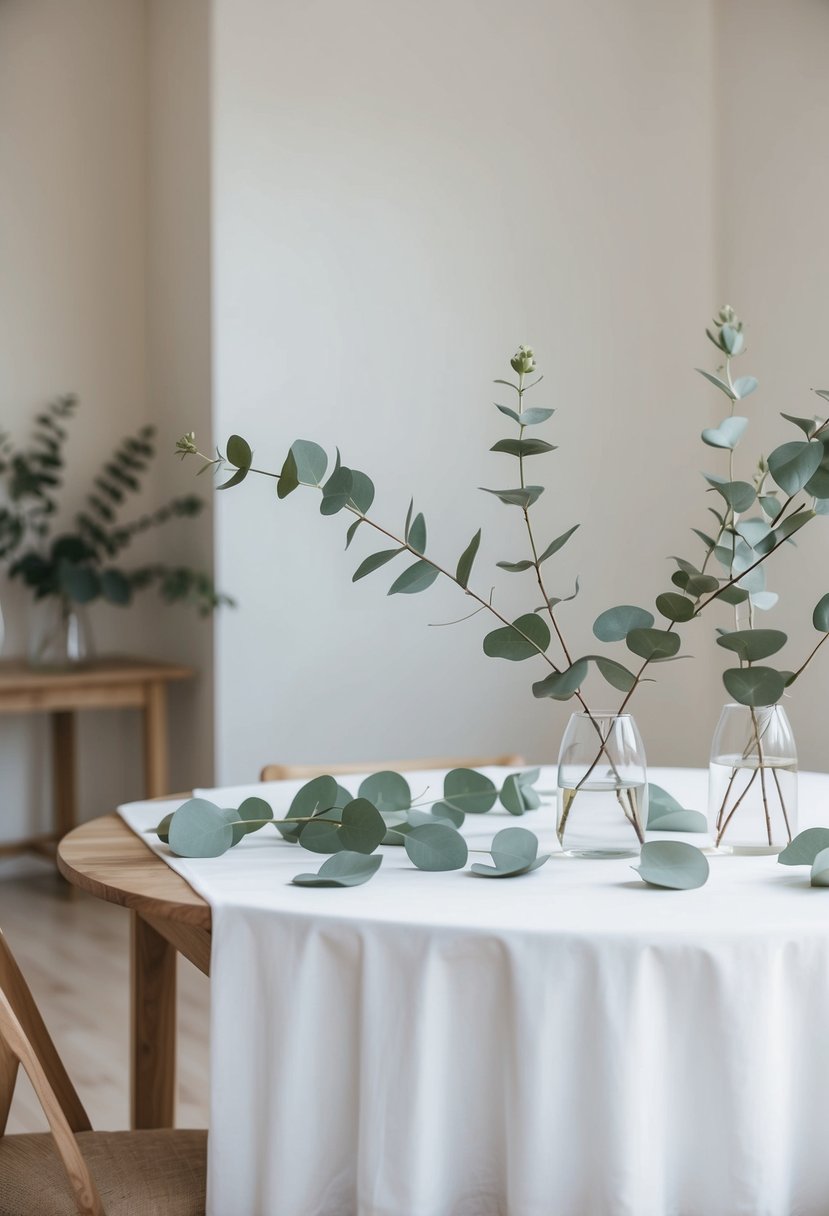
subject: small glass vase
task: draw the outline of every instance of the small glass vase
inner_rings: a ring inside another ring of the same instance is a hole
[[[617,858],[637,855],[644,840],[647,821],[647,777],[644,747],[634,719],[630,714],[598,714],[576,713],[571,716],[561,744],[558,766],[558,798],[557,835],[562,848],[568,856],[587,858]]]
[[[732,703],[724,706],[713,738],[709,770],[709,829],[715,845],[720,851],[746,855],[773,854],[782,850],[797,833],[797,751],[791,726],[784,708],[780,705],[753,708]]]
[[[30,633],[29,660],[32,666],[55,668],[64,668],[88,661],[94,657],[94,646],[86,612],[83,606],[59,596],[48,596],[36,602],[32,614],[32,625]]]

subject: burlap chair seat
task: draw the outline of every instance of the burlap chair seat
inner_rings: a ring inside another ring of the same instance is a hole
[[[206,1181],[206,1131],[173,1130],[148,1130],[127,1132],[79,1132],[76,1140],[98,1187],[107,1216],[204,1216]],[[77,1210],[64,1169],[50,1134],[22,1134],[0,1137],[0,1216],[77,1216]]]

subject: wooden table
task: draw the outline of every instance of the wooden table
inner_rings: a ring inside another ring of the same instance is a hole
[[[57,669],[31,667],[23,660],[12,659],[0,660],[0,713],[13,714],[48,712],[51,719],[55,831],[49,834],[0,845],[0,857],[31,851],[50,853],[59,839],[74,828],[77,822],[76,801],[75,716],[78,710],[136,708],[143,710],[145,797],[158,797],[169,789],[168,778],[166,687],[169,682],[191,678],[194,671],[184,666],[134,658],[110,657]]]
[[[211,937],[211,909],[204,900],[113,813],[74,828],[59,844],[57,857],[59,870],[70,882],[97,897],[126,907],[132,912],[131,1109],[132,1124],[136,1129],[174,1126],[176,998],[176,954],[178,950],[205,974],[209,974]]]

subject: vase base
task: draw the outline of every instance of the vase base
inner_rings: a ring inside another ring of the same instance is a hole
[[[590,849],[586,848],[570,849],[563,849],[563,855],[570,858],[593,860],[607,860],[631,858],[639,856],[639,848],[630,847],[619,849]]]
[[[776,856],[785,848],[786,844],[738,845],[719,845],[712,852],[716,855],[725,855],[749,857],[754,856]]]

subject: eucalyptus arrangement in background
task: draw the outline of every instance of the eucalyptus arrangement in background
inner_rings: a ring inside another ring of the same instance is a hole
[[[205,616],[222,603],[233,602],[216,591],[208,574],[188,567],[153,563],[126,569],[121,562],[122,553],[136,537],[171,520],[193,518],[205,507],[202,499],[194,495],[176,497],[154,511],[125,520],[121,516],[131,496],[139,492],[156,452],[153,427],[147,426],[123,440],[93,478],[83,508],[75,514],[73,529],[55,533],[65,475],[65,443],[78,406],[76,398],[64,395],[36,415],[29,445],[17,448],[6,435],[0,438],[0,476],[5,502],[0,508],[0,560],[7,562],[9,577],[23,582],[32,591],[36,601],[51,610],[32,640],[31,658],[38,662],[62,662],[85,658],[90,650],[81,609],[98,598],[116,606],[129,606],[136,592],[155,586],[164,603],[187,602]]]
[[[528,406],[524,397],[540,383],[532,348],[521,346],[510,361],[513,378],[494,382],[514,394],[508,404],[496,403],[496,409],[518,429],[491,449],[514,462],[515,475],[505,488],[482,488],[519,516],[525,549],[496,564],[508,577],[526,575],[532,585],[528,610],[511,621],[498,607],[493,594],[476,590],[471,581],[481,539],[480,527],[455,562],[438,562],[427,549],[427,521],[411,500],[399,532],[371,516],[375,486],[364,472],[343,464],[338,449],[333,468],[323,447],[307,439],[293,442],[279,471],[254,467],[251,444],[236,434],[213,457],[200,453],[192,432],[176,444],[180,457],[201,456],[203,471],[229,469],[232,474],[218,489],[237,487],[251,474],[274,479],[279,500],[303,486],[317,492],[321,514],[349,516],[346,549],[360,530],[383,537],[386,545],[361,560],[352,578],[359,581],[398,559],[409,561],[388,586],[388,595],[419,593],[443,577],[475,605],[470,617],[484,612],[497,623],[482,641],[485,655],[513,662],[532,660],[546,669],[531,685],[535,698],[578,701],[580,708],[565,736],[559,762],[558,836],[564,850],[582,856],[620,856],[639,851],[648,821],[648,793],[644,750],[627,706],[653,666],[680,658],[681,628],[717,601],[763,609],[764,562],[824,507],[815,503],[814,478],[824,469],[823,424],[797,420],[807,439],[775,450],[762,468],[778,490],[709,474],[709,487],[721,500],[715,538],[698,531],[706,550],[699,566],[679,557],[671,586],[656,597],[655,612],[633,605],[617,605],[598,614],[592,631],[602,645],[625,644],[626,654],[577,654],[568,643],[560,619],[560,606],[576,599],[580,583],[568,594],[553,592],[547,578],[551,563],[580,526],[570,520],[547,544],[538,542],[532,511],[545,488],[526,471],[556,448],[536,431],[553,417],[553,408]],[[726,672],[725,685],[735,700],[751,709],[774,702],[797,673],[781,673],[755,666],[764,645],[752,617],[748,628],[719,639],[739,658],[739,667]],[[757,388],[754,378],[730,379],[730,361],[743,347],[742,326],[730,308],[724,308],[707,335],[726,359],[726,378],[702,372],[733,403]],[[583,688],[591,670],[622,696],[614,714],[596,714]],[[704,442],[733,452],[747,422],[731,413],[718,427],[705,432]],[[740,515],[761,499],[762,519],[742,520]],[[826,465],[826,496],[829,500],[829,469]],[[725,569],[715,574],[712,559]],[[806,503],[796,497],[805,488]]]

